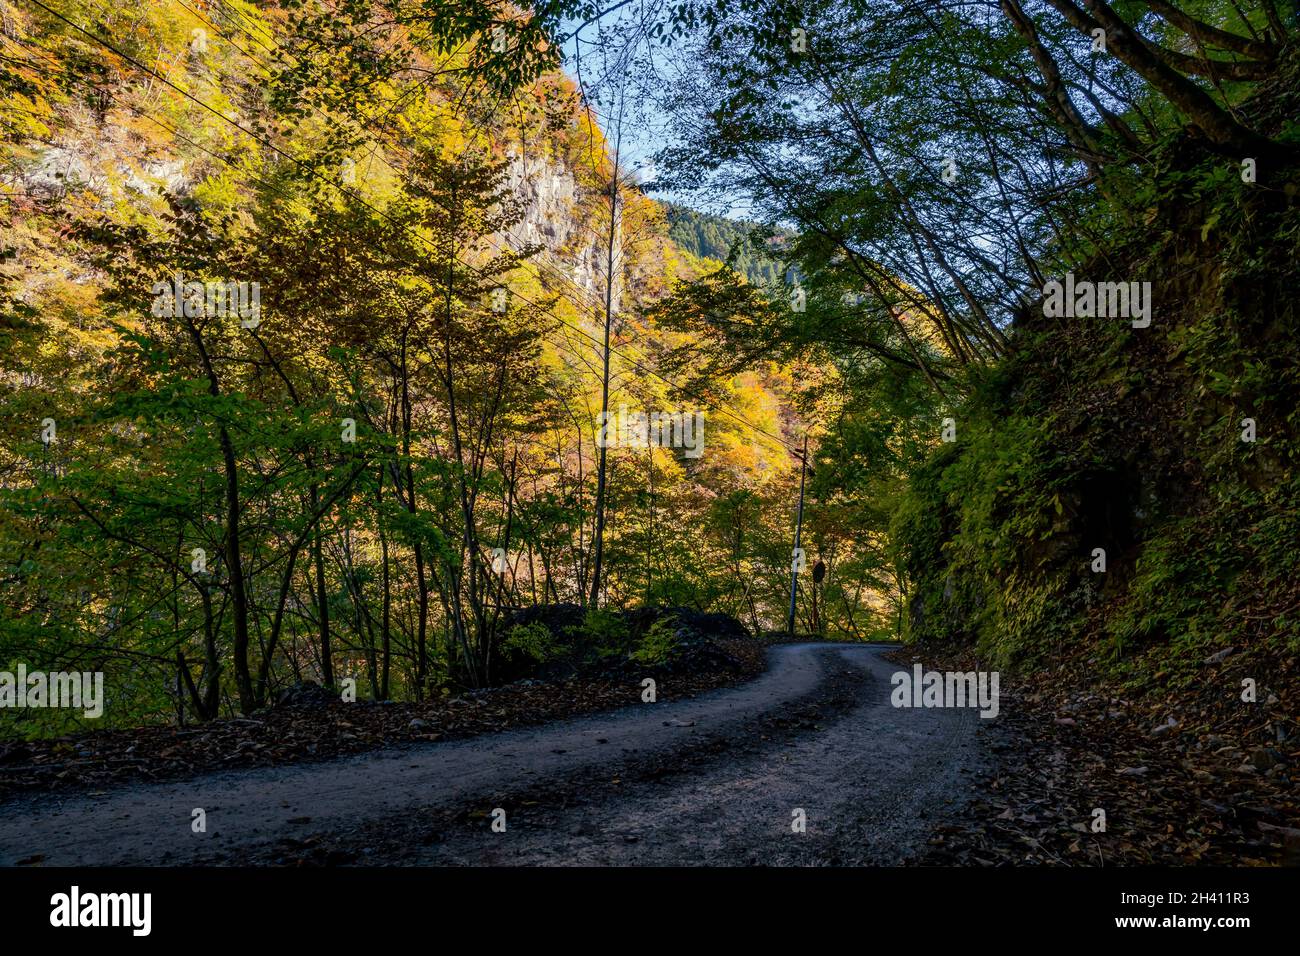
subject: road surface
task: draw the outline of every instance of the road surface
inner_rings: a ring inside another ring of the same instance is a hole
[[[746,865],[889,864],[906,862],[924,849],[932,827],[963,802],[976,775],[986,768],[981,720],[974,709],[897,709],[890,705],[890,675],[901,668],[880,656],[887,648],[871,645],[795,644],[771,648],[769,670],[752,682],[677,702],[644,704],[574,720],[458,741],[407,745],[326,762],[203,775],[187,781],[128,786],[95,793],[29,794],[0,805],[0,865],[347,864]],[[195,833],[195,810],[202,810],[207,828]]]

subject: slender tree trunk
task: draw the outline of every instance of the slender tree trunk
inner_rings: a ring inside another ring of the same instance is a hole
[[[220,428],[220,441],[225,470],[227,524],[226,531],[226,558],[231,590],[232,612],[234,627],[234,644],[233,648],[236,682],[242,712],[251,713],[257,705],[248,659],[249,639],[249,604],[245,585],[241,543],[239,485],[237,464],[232,440],[223,424]]]
[[[417,632],[416,637],[415,690],[417,702],[423,699],[424,683],[427,673],[427,629],[429,602],[429,593],[422,542],[417,537],[413,547],[417,584]],[[401,382],[403,469],[406,487],[406,503],[408,512],[414,516],[418,511],[417,496],[410,456],[411,448],[412,414],[409,386],[409,380],[407,331],[403,331],[400,348],[399,371]]]
[[[391,594],[389,549],[385,523],[381,515],[377,520],[381,551],[382,568],[381,573],[382,598],[380,683],[378,693],[378,700],[387,700],[389,696],[391,655]],[[383,489],[383,469],[381,465],[376,497],[377,501],[377,510],[382,507]]]
[[[258,706],[248,660],[249,636],[249,603],[245,585],[241,546],[241,519],[239,495],[239,475],[234,446],[226,426],[222,422],[218,430],[224,469],[224,483],[226,510],[226,559],[229,578],[234,629],[233,655],[237,690],[242,712],[250,713]],[[209,384],[209,394],[215,398],[221,396],[220,384],[203,339],[194,323],[190,321],[186,326],[200,358]]]
[[[313,552],[319,628],[318,632],[323,685],[327,687],[333,687],[335,683],[331,651],[328,594],[326,587],[321,531],[318,522],[313,535]],[[319,487],[313,483],[310,489],[310,499],[312,515],[316,515],[319,509]]]
[[[601,430],[603,441],[599,442],[593,556],[589,605],[594,608],[599,606],[603,557],[606,499],[607,448],[610,440],[609,403],[609,387],[611,358],[610,343],[614,310],[613,305],[615,248],[619,218],[618,205],[618,168],[619,154],[616,146],[610,180],[609,201],[610,222],[607,240],[605,301],[604,306]]]

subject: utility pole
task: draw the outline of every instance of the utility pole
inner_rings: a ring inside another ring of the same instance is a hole
[[[801,459],[800,487],[794,543],[791,566],[791,586],[790,603],[787,624],[787,633],[794,635],[795,621],[800,542],[803,513],[805,484],[807,464],[807,435],[805,434]]]

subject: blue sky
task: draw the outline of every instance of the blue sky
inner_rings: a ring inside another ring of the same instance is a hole
[[[660,84],[649,97],[638,99],[624,121],[620,151],[620,164],[627,170],[643,170],[650,166],[656,153],[671,143],[670,121],[655,102],[655,97],[663,94],[663,88]],[[697,199],[673,190],[661,190],[650,187],[646,192],[654,198],[696,207],[701,205]],[[594,65],[591,61],[591,42],[597,37],[597,27],[594,23],[583,31],[583,55],[588,58],[584,71],[590,80]],[[571,39],[563,45],[564,69],[571,76],[577,78],[576,42]],[[631,17],[637,12],[629,6],[614,16],[615,20]],[[717,210],[736,218],[743,218],[743,209]],[[607,135],[612,137],[612,124],[602,116],[600,122]],[[563,30],[569,34],[577,23],[564,23]]]

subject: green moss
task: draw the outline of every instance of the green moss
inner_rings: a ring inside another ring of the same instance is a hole
[[[502,646],[505,651],[521,654],[539,663],[544,663],[557,657],[565,649],[548,628],[540,622],[515,625],[506,634]]]
[[[1225,645],[1262,640],[1300,647],[1300,608],[1271,616],[1266,610],[1292,589],[1300,568],[1297,459],[1300,454],[1300,346],[1291,291],[1300,286],[1297,251],[1300,217],[1294,208],[1226,177],[1217,159],[1188,170],[1166,171],[1152,187],[1148,214],[1115,217],[1130,226],[1109,233],[1124,255],[1109,250],[1108,263],[1127,262],[1127,278],[1152,280],[1156,307],[1154,324],[1144,331],[1116,321],[1046,320],[1030,314],[1014,333],[1015,353],[981,379],[956,412],[958,442],[939,446],[911,476],[894,512],[891,534],[896,565],[911,591],[906,638],[970,642],[1002,663],[1035,659],[1072,642],[1089,641],[1100,665],[1140,684],[1158,669],[1166,682],[1190,681],[1204,656]],[[1107,549],[1107,572],[1094,574],[1089,561],[1093,546]],[[1255,419],[1258,441],[1242,441],[1243,418]]]
[[[631,655],[631,659],[645,665],[652,666],[666,663],[678,646],[679,640],[676,628],[669,618],[659,618],[647,631],[641,639],[638,647]]]

